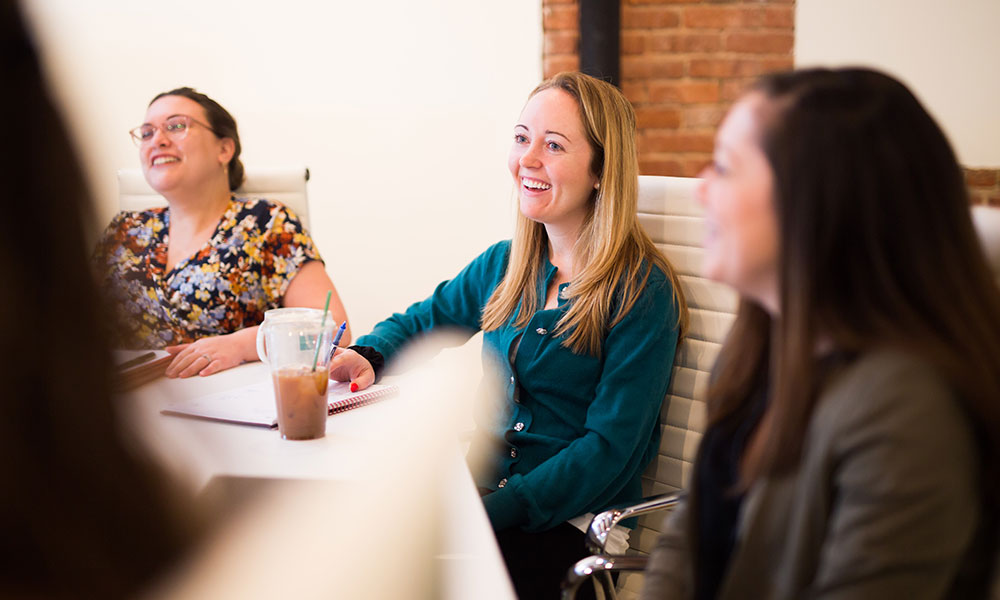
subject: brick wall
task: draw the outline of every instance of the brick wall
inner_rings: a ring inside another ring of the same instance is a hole
[[[578,9],[577,0],[543,0],[543,28],[544,32],[543,49],[543,73],[546,78],[563,71],[574,71],[579,69],[578,42],[579,44]]]
[[[969,169],[965,169],[966,181],[970,194],[970,198],[973,204],[987,204],[1000,207],[1000,169],[987,168]]]
[[[715,130],[727,108],[747,83],[763,72],[789,68],[793,65],[794,3],[790,0],[740,0],[704,2],[699,0],[622,0],[622,90],[636,109],[639,128],[639,161],[642,174],[694,176],[710,160]],[[543,0],[543,25],[545,32],[543,68],[546,76],[580,67],[576,47],[579,41],[577,0]]]
[[[710,158],[714,131],[731,102],[738,97],[742,88],[762,72],[793,67],[795,0],[620,0],[622,11],[621,54],[623,91],[635,107],[638,119],[640,164],[642,174],[695,176]],[[542,68],[546,77],[562,71],[579,69],[578,0],[543,0],[544,55]],[[1000,168],[965,169],[972,203],[1000,205]]]

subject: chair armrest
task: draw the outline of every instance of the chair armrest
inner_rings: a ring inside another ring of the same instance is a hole
[[[627,507],[610,509],[595,515],[588,528],[586,535],[586,546],[593,554],[604,554],[609,532],[624,519],[640,516],[655,511],[671,509],[687,494],[683,491],[679,491],[646,498],[640,503]]]
[[[562,600],[574,600],[581,585],[594,575],[604,573],[609,575],[613,572],[630,571],[640,571],[644,569],[649,558],[645,556],[622,556],[594,555],[577,561],[569,570],[562,584]],[[610,582],[609,576],[605,581]]]

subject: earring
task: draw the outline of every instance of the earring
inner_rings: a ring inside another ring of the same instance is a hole
[[[598,183],[595,183],[594,188],[595,190],[599,190],[600,188],[600,182],[596,182]]]

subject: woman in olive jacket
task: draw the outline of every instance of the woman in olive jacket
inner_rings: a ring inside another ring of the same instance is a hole
[[[705,275],[733,286],[743,297],[738,317],[722,350],[707,397],[708,421],[685,504],[669,517],[648,566],[643,598],[981,598],[986,595],[995,554],[1000,483],[1000,295],[973,229],[962,172],[942,131],[908,90],[889,76],[863,69],[800,71],[766,76],[734,106],[718,131],[714,159],[699,192],[709,220]]]

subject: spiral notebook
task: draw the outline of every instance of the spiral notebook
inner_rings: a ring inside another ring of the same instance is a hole
[[[268,380],[221,392],[175,402],[161,410],[161,414],[277,428],[277,417],[273,384]],[[398,393],[399,389],[394,385],[373,385],[366,389],[358,392],[350,392],[349,383],[329,381],[328,390],[329,416],[371,404]]]

